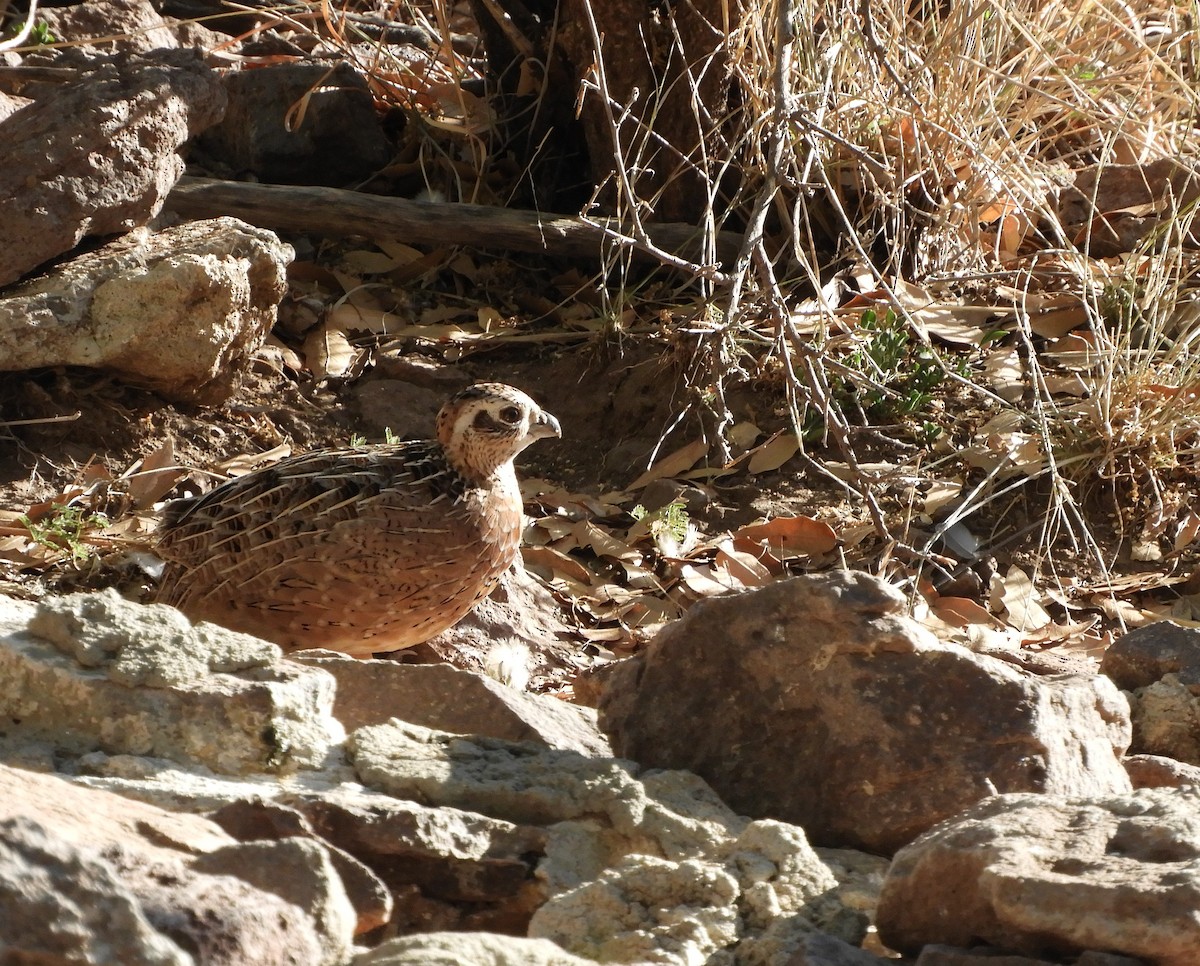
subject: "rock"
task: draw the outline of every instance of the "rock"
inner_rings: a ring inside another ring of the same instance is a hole
[[[273,234],[227,217],[173,227],[154,234],[136,233],[58,267],[9,291],[0,301],[0,368],[11,371],[50,366],[78,365],[104,369],[135,385],[154,390],[167,398],[193,402],[216,402],[231,392],[242,369],[270,331],[278,303],[286,289],[286,271],[293,251]]]
[[[1101,662],[1101,671],[1125,691],[1136,691],[1159,681],[1168,675],[1175,675],[1183,685],[1200,689],[1200,629],[1183,626],[1170,621],[1159,621],[1133,630],[1113,642],[1106,650]]]
[[[340,889],[327,866],[288,864],[292,881],[262,892],[241,877],[254,867],[253,850],[245,852],[216,826],[196,816],[179,815],[50,777],[0,766],[0,905],[6,961],[17,962],[13,951],[59,956],[49,962],[209,964],[235,966],[337,963],[327,952],[346,945],[345,926],[326,920],[327,933],[297,906],[278,897],[274,890],[286,887],[295,895]],[[207,874],[201,869],[214,852],[234,875]],[[327,882],[313,881],[320,875],[331,876]]]
[[[1130,728],[1126,700],[1106,678],[1066,674],[1036,675],[993,658],[940,642],[906,616],[903,596],[869,575],[844,572],[778,581],[750,593],[704,600],[660,633],[648,649],[608,676],[600,720],[618,753],[649,767],[690,769],[705,778],[734,809],[747,815],[776,817],[803,826],[816,842],[890,853],[945,818],[998,791],[1038,791],[1055,794],[1086,795],[1127,791],[1131,786],[1118,758],[1128,745]]]
[[[1130,750],[1135,753],[1169,758],[1200,766],[1200,630],[1165,621],[1146,625],[1121,637],[1108,648],[1101,662],[1101,671],[1131,695],[1133,738]]]
[[[1177,787],[1188,785],[1200,785],[1200,766],[1191,765],[1169,758],[1151,755],[1130,755],[1123,760],[1123,764],[1134,788]]]
[[[882,942],[902,952],[915,953],[929,942],[965,947],[980,940],[1030,956],[1054,957],[1090,949],[1141,957],[1160,966],[1193,966],[1200,943],[1200,820],[1200,788],[1146,790],[1090,800],[1026,794],[997,795],[930,831],[896,855],[884,886],[876,920]]]
[[[111,865],[81,853],[31,818],[0,820],[0,921],[4,922],[0,953],[6,963],[85,963],[119,966],[129,963],[190,966],[194,959],[148,922],[136,897],[127,889]]]
[[[225,39],[197,24],[190,24],[186,30],[161,16],[147,0],[89,0],[71,6],[42,9],[42,17],[55,38],[78,45],[90,38],[105,38],[101,43],[94,45],[103,49],[144,52],[162,48],[175,48],[192,45],[209,35],[207,47]]]
[[[750,822],[734,814],[695,776],[680,772],[641,772],[632,762],[593,758],[531,744],[454,736],[395,721],[354,731],[347,744],[357,774],[365,784],[395,797],[477,812],[520,825],[545,827],[544,855],[536,869],[546,899],[529,920],[529,935],[552,939],[575,954],[612,961],[697,963],[726,950],[757,948],[776,951],[790,949],[804,930],[820,929],[852,943],[863,938],[866,918],[840,902],[837,879],[811,850],[801,829],[773,821]]]
[[[318,836],[305,816],[298,810],[277,802],[242,799],[225,806],[209,816],[213,822],[241,842],[283,840],[295,837],[315,840],[321,842],[355,912],[354,936],[367,933],[385,924],[391,917],[393,909],[392,895],[385,884],[367,865]]]
[[[318,835],[373,869],[397,898],[392,924],[401,931],[432,928],[489,929],[524,932],[534,910],[546,897],[533,875],[533,865],[545,849],[545,832],[540,828],[524,826],[452,808],[437,809],[387,796],[344,787],[318,795],[286,794],[286,801],[304,816]]]
[[[485,676],[442,664],[410,665],[387,660],[363,661],[330,652],[293,653],[292,660],[327,671],[337,680],[334,714],[349,732],[365,725],[382,724],[394,717],[437,730],[521,741],[534,741],[552,748],[571,749],[586,755],[611,756],[611,750],[589,711],[550,697],[516,691]]]
[[[937,944],[923,947],[915,966],[1057,966],[1057,962],[1032,958],[1016,954],[1009,954],[991,947],[982,947],[967,949]],[[1073,966],[1142,966],[1142,960],[1100,952],[1087,951],[1074,960]]]
[[[574,956],[547,940],[501,935],[490,933],[433,932],[394,939],[358,956],[351,962],[351,966],[589,966],[594,962]]]
[[[341,964],[348,958],[357,921],[357,916],[326,848],[314,840],[294,837],[270,842],[239,843],[201,855],[190,864],[193,871],[210,875],[232,876],[299,908],[314,923],[320,946],[319,962]]]
[[[209,624],[193,625],[172,607],[125,602],[113,589],[32,603],[0,597],[0,672],[9,685],[0,692],[0,713],[15,722],[7,732],[27,740],[52,740],[58,749],[78,755],[97,750],[109,753],[158,756],[234,774],[252,771],[287,771],[321,764],[342,732],[331,715],[334,681],[321,671],[283,662],[274,645]]]
[[[253,174],[256,180],[273,183],[347,187],[370,176],[387,163],[393,151],[382,130],[370,88],[362,75],[346,62],[333,63],[275,63],[254,69],[230,72],[224,80],[230,103],[222,121],[205,132],[198,141],[201,148],[239,175]]]
[[[0,122],[2,122],[7,118],[18,111],[32,103],[31,99],[0,91]]]
[[[439,660],[472,670],[484,670],[493,677],[521,691],[530,677],[535,684],[564,678],[562,671],[572,672],[582,665],[575,634],[575,627],[563,617],[563,608],[543,583],[526,569],[519,560],[502,578],[496,588],[456,625],[420,646],[421,653],[433,653]],[[593,716],[588,712],[588,731],[593,730]],[[595,733],[607,748],[607,740],[596,728]]]
[[[152,55],[111,57],[76,82],[4,119],[0,130],[0,223],[6,227],[0,240],[0,286],[12,282],[44,262],[74,248],[83,237],[121,233],[146,223],[159,212],[166,196],[184,170],[177,150],[189,137],[219,120],[225,108],[225,95],[218,76],[193,51],[157,51]]]
[[[783,966],[888,966],[896,961],[879,957],[858,947],[821,933],[810,933],[805,935],[787,959],[763,961],[764,966],[778,962]]]

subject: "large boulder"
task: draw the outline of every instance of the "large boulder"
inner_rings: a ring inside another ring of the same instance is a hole
[[[651,767],[688,769],[702,775],[737,812],[798,823],[818,844],[844,844],[889,854],[941,820],[996,792],[1034,791],[1063,795],[1102,795],[1131,789],[1119,759],[1131,740],[1127,701],[1107,678],[1067,673],[1042,675],[939,641],[905,615],[905,598],[878,579],[860,573],[843,572],[780,581],[749,593],[705,600],[659,634],[650,647],[609,678],[601,705],[601,722],[618,753]]]
[[[1200,766],[1200,630],[1165,621],[1148,624],[1121,637],[1107,649],[1101,663],[1101,671],[1130,694],[1133,728],[1131,751],[1140,754],[1159,756]]]
[[[294,251],[270,232],[227,217],[180,225],[155,233],[137,231],[18,285],[0,298],[0,370],[11,371],[69,365],[104,369],[132,384],[176,400],[214,403],[230,393],[249,359],[263,343],[276,318],[277,306],[287,288],[286,272]]]

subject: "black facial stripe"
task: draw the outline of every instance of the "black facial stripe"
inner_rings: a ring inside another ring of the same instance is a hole
[[[472,423],[473,427],[477,430],[493,433],[510,433],[513,428],[496,420],[490,411],[485,409],[480,411],[475,417]]]

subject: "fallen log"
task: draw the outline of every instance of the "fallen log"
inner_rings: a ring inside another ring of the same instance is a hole
[[[192,219],[230,215],[264,228],[342,236],[389,237],[413,244],[440,245],[466,245],[598,260],[614,239],[604,228],[621,231],[615,219],[595,219],[593,223],[577,217],[470,204],[408,200],[326,187],[274,185],[183,177],[168,197],[165,208]],[[651,244],[677,259],[699,262],[701,230],[689,224],[647,224],[646,232]],[[717,256],[722,265],[731,265],[737,258],[743,239],[737,232],[719,232],[717,239]],[[638,248],[637,256],[655,261],[654,252]]]

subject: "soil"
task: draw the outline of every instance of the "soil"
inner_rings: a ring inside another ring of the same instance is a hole
[[[430,436],[436,411],[448,395],[474,381],[504,381],[524,389],[560,419],[565,437],[537,443],[518,461],[533,516],[556,512],[537,492],[565,494],[577,518],[586,506],[607,505],[612,513],[601,523],[622,539],[640,503],[652,510],[684,492],[689,522],[699,530],[697,554],[711,561],[721,535],[764,518],[809,516],[828,524],[841,542],[831,554],[787,560],[784,574],[849,565],[884,573],[897,585],[912,588],[916,576],[947,594],[987,602],[990,580],[1014,564],[1037,564],[1044,507],[1036,482],[971,519],[971,533],[986,545],[975,561],[911,556],[931,524],[912,506],[912,491],[901,475],[876,487],[877,504],[900,547],[879,539],[868,507],[818,466],[821,459],[841,460],[836,448],[813,445],[776,469],[752,473],[746,468],[719,478],[630,486],[652,462],[699,438],[712,423],[701,404],[705,392],[687,379],[696,369],[691,345],[667,329],[652,336],[596,336],[568,343],[504,344],[474,352],[427,343],[387,343],[372,336],[350,378],[316,380],[300,361],[304,340],[282,324],[230,397],[218,407],[181,407],[88,370],[61,370],[9,375],[0,387],[0,512],[37,518],[52,504],[72,501],[116,524],[138,513],[139,524],[114,541],[80,537],[95,552],[47,554],[34,560],[20,550],[20,529],[0,516],[0,592],[27,597],[114,584],[131,596],[150,599],[154,583],[135,551],[152,550],[155,511],[130,505],[127,471],[171,439],[180,473],[164,499],[197,493],[227,475],[229,463],[287,446],[292,453],[344,444],[354,435],[369,441]],[[584,543],[568,553],[625,596],[638,588],[671,604],[634,612],[574,598],[584,591],[557,588],[559,632],[539,680],[541,687],[560,687],[586,652],[624,653],[641,645],[658,620],[672,617],[709,591],[679,590],[679,574],[688,561],[642,542],[642,559],[649,585]],[[754,422],[765,436],[791,429],[782,385],[763,377],[731,387],[726,400],[734,420]],[[913,424],[900,421],[854,435],[857,459],[910,466],[930,457],[912,437]],[[1125,555],[1129,570],[1164,570],[1128,561],[1129,536],[1095,513],[1088,521],[1109,560]],[[1091,574],[1090,558],[1060,541],[1056,576]],[[478,666],[484,657],[450,647],[421,656]],[[1123,615],[1094,610],[1113,628]],[[1178,559],[1173,572],[1187,574],[1187,561]],[[952,452],[957,441],[944,439],[941,448]],[[960,412],[954,425],[971,426]]]

